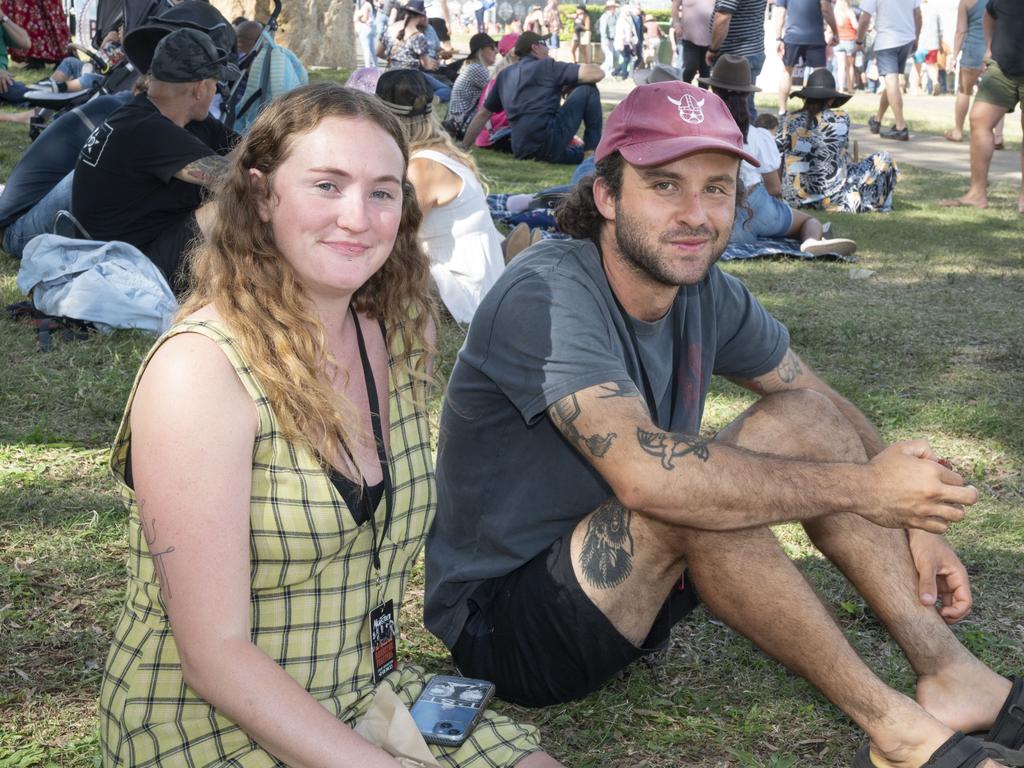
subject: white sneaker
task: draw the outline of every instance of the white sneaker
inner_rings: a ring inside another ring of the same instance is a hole
[[[815,239],[811,238],[803,242],[800,247],[801,251],[815,256],[830,255],[849,256],[855,253],[857,249],[855,241],[844,238]]]

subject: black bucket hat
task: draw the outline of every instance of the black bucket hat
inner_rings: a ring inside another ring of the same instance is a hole
[[[190,83],[212,78],[222,82],[234,82],[240,75],[238,68],[228,62],[228,53],[215,47],[209,35],[200,31],[186,28],[176,30],[163,37],[157,45],[151,63],[150,73],[155,80],[173,83]]]
[[[806,99],[833,99],[833,106],[838,107],[850,100],[853,95],[840,92],[836,89],[835,76],[826,68],[817,68],[807,78],[804,86],[801,90],[793,92],[790,96]]]
[[[186,0],[178,5],[166,9],[156,16],[150,18],[149,23],[132,30],[125,35],[124,42],[125,53],[133,65],[142,73],[148,73],[157,44],[174,30],[187,28],[205,32],[211,39],[215,47],[230,53],[236,50],[236,35],[234,29],[221,12],[203,0]]]

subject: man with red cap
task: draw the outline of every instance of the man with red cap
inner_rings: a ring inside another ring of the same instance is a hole
[[[871,743],[858,754],[856,766],[993,766],[980,742],[957,731],[990,730],[989,738],[1015,748],[1024,735],[1012,713],[1024,705],[1021,682],[1000,677],[966,651],[946,625],[965,616],[971,602],[966,571],[941,535],[979,495],[919,440],[886,446],[863,414],[815,374],[790,347],[788,331],[738,281],[714,265],[726,247],[741,192],[739,161],[754,162],[725,104],[715,95],[679,81],[638,86],[611,114],[596,153],[596,175],[579,183],[558,213],[559,227],[575,239],[541,241],[513,260],[478,309],[449,381],[437,460],[438,514],[427,543],[425,623],[446,644],[463,674],[493,680],[500,698],[538,707],[586,696],[632,661],[666,645],[671,627],[702,600],[713,613],[822,691],[868,733]],[[919,676],[916,701],[887,687],[866,667],[768,527],[784,521],[801,522],[816,546],[846,574],[903,648]],[[699,434],[703,407],[712,373],[759,394],[760,400],[711,440]]]

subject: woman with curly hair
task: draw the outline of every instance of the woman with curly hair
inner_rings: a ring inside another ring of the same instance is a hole
[[[493,224],[484,189],[474,160],[468,153],[456,147],[448,133],[444,131],[433,112],[433,95],[429,84],[421,73],[411,70],[395,70],[383,73],[378,81],[376,94],[399,118],[408,141],[410,152],[409,175],[424,217],[420,230],[420,243],[430,259],[430,269],[442,301],[455,320],[461,323],[469,323],[481,300],[503,271],[502,238]]]
[[[129,507],[129,588],[106,665],[100,700],[103,765],[399,766],[398,760],[351,729],[383,687],[409,705],[424,685],[422,669],[398,664],[393,651],[405,584],[434,512],[435,499],[427,408],[434,334],[427,262],[416,242],[420,213],[407,178],[408,151],[399,123],[374,97],[325,82],[293,90],[268,107],[234,153],[232,167],[215,191],[213,227],[192,257],[191,286],[176,324],[160,339],[141,366],[110,460]],[[432,750],[442,766],[464,764],[484,752],[495,765],[510,765],[538,748],[533,731],[489,713],[460,748]],[[520,765],[552,764],[543,753]]]

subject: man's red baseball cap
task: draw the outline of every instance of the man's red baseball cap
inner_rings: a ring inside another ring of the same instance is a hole
[[[597,163],[618,150],[629,164],[640,167],[658,166],[687,155],[702,151],[723,151],[734,155],[758,167],[759,161],[744,149],[743,136],[725,103],[710,91],[678,81],[645,84],[636,88],[612,110],[605,125],[602,137],[594,155]]]

